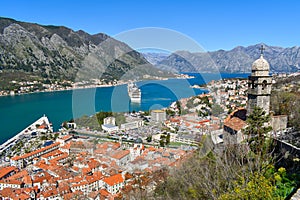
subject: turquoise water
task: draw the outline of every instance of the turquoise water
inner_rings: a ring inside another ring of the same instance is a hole
[[[130,104],[126,85],[111,87],[83,89],[68,91],[50,92],[11,96],[0,97],[0,143],[2,143],[16,134],[43,115],[45,113],[53,124],[55,130],[57,130],[62,122],[69,119],[79,117],[83,115],[91,115],[98,111],[106,111],[121,112],[156,109],[169,106],[170,104],[178,99],[203,93],[208,91],[201,89],[194,89],[189,86],[196,84],[202,84],[211,80],[217,80],[221,78],[219,74],[191,74],[197,78],[187,80],[183,79],[173,79],[161,81],[141,81],[136,84],[140,87],[142,92],[142,100],[141,104]],[[221,74],[223,78],[246,77],[249,74]]]

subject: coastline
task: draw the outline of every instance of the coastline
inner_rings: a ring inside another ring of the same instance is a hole
[[[121,84],[107,85],[93,85],[83,86],[79,86],[61,89],[51,90],[36,91],[23,93],[17,93],[13,95],[9,94],[4,95],[0,95],[0,99],[2,97],[12,96],[10,97],[17,96],[26,95],[40,93],[46,93],[57,92],[68,91],[81,89],[98,88],[112,87],[116,86],[125,85],[129,83],[119,83]]]
[[[6,94],[4,95],[0,94],[0,98],[3,97],[9,97],[25,95],[31,94],[42,93],[47,93],[64,91],[68,91],[82,89],[102,88],[112,87],[126,85],[131,82],[133,81],[131,80],[127,81],[125,81],[120,83],[112,84],[102,84],[104,85],[93,84],[81,86],[77,86],[69,87],[61,89],[46,90],[29,92],[11,94]],[[188,76],[184,74],[179,75],[181,76],[165,78],[149,79],[145,79],[137,81],[135,82],[148,81],[153,81],[157,80],[157,81],[161,80],[180,79],[189,79],[196,78],[193,76]]]

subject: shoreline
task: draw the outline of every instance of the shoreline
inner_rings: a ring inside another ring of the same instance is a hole
[[[40,93],[44,93],[59,92],[75,90],[81,89],[98,88],[112,87],[117,86],[128,84],[129,83],[120,83],[122,84],[108,85],[92,85],[76,87],[62,89],[52,90],[37,91],[24,93],[17,93],[13,95],[9,94],[4,95],[0,95],[0,99],[2,97],[8,97],[19,96],[33,94]]]
[[[114,87],[117,86],[126,85],[133,81],[124,81],[124,82],[111,85],[111,84],[102,85],[98,85],[94,84],[83,86],[76,86],[62,89],[50,90],[36,91],[32,92],[20,93],[13,94],[0,95],[0,99],[2,97],[11,97],[24,95],[40,93],[48,93],[55,92],[68,91],[82,89],[102,88]],[[149,81],[163,81],[173,79],[191,79],[195,78],[194,76],[182,77],[181,76],[177,77],[156,79],[148,79],[136,81],[134,82]]]

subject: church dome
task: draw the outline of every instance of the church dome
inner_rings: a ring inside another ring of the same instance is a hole
[[[260,58],[253,62],[252,66],[252,70],[257,71],[269,71],[270,67],[269,63],[264,59],[262,53],[260,57]]]

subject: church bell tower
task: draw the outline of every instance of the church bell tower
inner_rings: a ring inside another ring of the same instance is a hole
[[[267,114],[269,114],[270,108],[270,99],[272,82],[272,78],[269,74],[270,66],[268,62],[264,59],[263,54],[264,49],[263,44],[260,49],[261,53],[260,58],[253,62],[252,67],[251,75],[248,78],[248,98],[247,111],[247,115],[251,114],[255,106],[262,108],[266,113]]]

